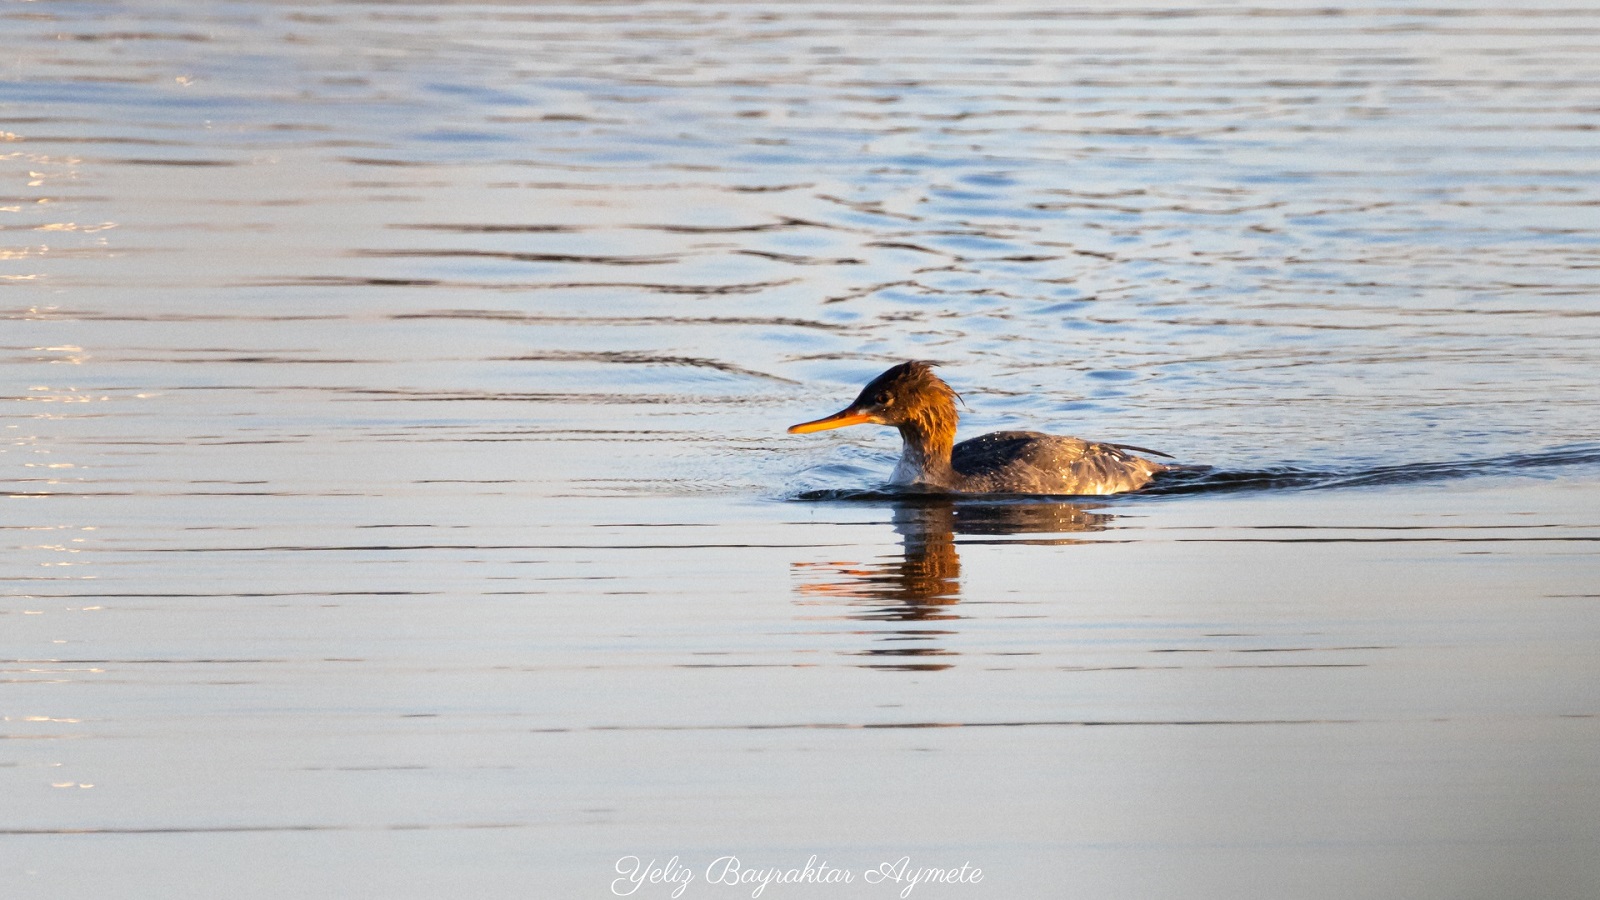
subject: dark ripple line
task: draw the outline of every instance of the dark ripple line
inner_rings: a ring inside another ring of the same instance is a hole
[[[414,250],[351,250],[348,255],[358,257],[389,258],[487,258],[511,260],[519,262],[570,263],[589,265],[643,266],[668,264],[680,261],[681,257],[674,255],[642,256],[621,256],[542,253],[456,249],[418,249]]]
[[[0,660],[0,664],[31,665],[87,665],[120,664],[130,665],[141,664],[176,665],[199,664],[246,664],[253,665],[292,662],[286,658],[203,658],[181,659],[147,658],[117,659],[105,658],[103,659],[22,659]],[[324,662],[336,660],[323,659]]]
[[[639,352],[617,351],[548,351],[540,353],[496,358],[493,361],[537,362],[550,361],[571,362],[575,361],[630,364],[682,366],[711,369],[731,374],[759,378],[790,384],[801,384],[796,381],[772,374],[745,368],[718,360],[698,357],[658,355]]]
[[[1064,727],[1288,725],[1339,724],[1358,724],[1363,720],[1307,718],[1303,719],[1187,719],[1165,720],[1107,720],[1093,719],[1071,720],[959,721],[946,722],[932,721],[908,722],[856,723],[837,722],[703,725],[605,725],[581,727],[530,729],[536,733],[648,731],[803,730],[871,730],[961,728],[998,728],[1047,726]]]
[[[214,553],[237,552],[339,552],[461,550],[477,551],[492,550],[678,550],[701,549],[824,549],[856,546],[848,543],[770,543],[728,542],[723,543],[673,544],[534,544],[497,545],[472,544],[356,545],[275,545],[253,546],[113,548],[109,547],[85,547],[82,552],[139,553]]]
[[[1292,544],[1325,543],[1329,544],[1350,543],[1513,543],[1536,542],[1600,542],[1600,536],[1592,535],[1564,536],[1472,537],[1385,537],[1362,538],[1350,537],[1326,538],[1271,538],[1249,537],[1179,538],[1175,542],[1267,543]]]
[[[405,823],[385,825],[348,825],[324,824],[191,826],[107,827],[63,828],[0,828],[0,835],[21,836],[107,834],[179,834],[348,831],[396,831],[510,829],[532,827],[527,823],[448,823],[440,824]]]
[[[6,594],[0,596],[9,599],[27,599],[31,600],[48,599],[87,600],[112,599],[169,599],[214,598],[336,597],[357,596],[436,596],[442,592],[401,590],[383,591],[350,591],[249,592],[180,593],[160,592],[137,593],[129,592],[60,593],[54,594],[40,593]]]
[[[675,325],[739,325],[782,326],[835,331],[850,330],[848,325],[789,317],[725,316],[705,316],[699,317],[675,315],[645,316],[587,316],[531,314],[516,310],[485,310],[463,309],[391,314],[387,317],[395,320],[418,319],[481,319],[493,321],[509,321],[541,325],[600,325],[617,326],[670,324]]]
[[[618,227],[634,230],[655,231],[677,234],[734,234],[766,232],[802,228],[815,228],[838,230],[837,226],[783,215],[775,222],[729,226],[674,224],[637,224]],[[599,229],[578,225],[529,224],[405,223],[385,226],[391,229],[415,230],[467,234],[581,233]]]
[[[776,281],[723,284],[666,284],[646,282],[495,282],[452,279],[388,278],[351,276],[299,276],[286,278],[267,278],[251,280],[246,284],[256,287],[441,287],[455,289],[478,289],[509,292],[544,290],[615,289],[634,289],[669,294],[694,294],[717,295],[758,293],[765,290],[797,283],[800,279],[787,279]]]
[[[105,162],[116,164],[163,167],[230,167],[240,165],[240,163],[230,160],[198,159],[138,158],[105,159]]]
[[[842,257],[838,258],[816,257],[767,251],[747,249],[732,251],[737,255],[747,255],[797,265],[864,265],[867,261],[854,257]]]
[[[527,313],[519,310],[471,309],[442,309],[417,312],[378,314],[379,318],[397,321],[439,319],[506,321],[538,325],[628,326],[665,324],[674,325],[749,325],[804,328],[833,331],[849,331],[852,325],[781,316],[691,316],[679,315],[595,316]],[[0,320],[15,320],[182,323],[187,322],[249,322],[362,321],[372,318],[368,315],[327,313],[278,315],[214,313],[112,313],[92,310],[74,311],[60,310],[42,311],[22,310],[0,310]],[[392,285],[442,286],[442,282],[428,280],[388,279]],[[32,347],[9,346],[2,349],[18,352],[32,350]],[[363,278],[364,284],[377,282]],[[43,357],[30,357],[30,362]]]

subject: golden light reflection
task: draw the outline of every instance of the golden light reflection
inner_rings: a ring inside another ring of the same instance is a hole
[[[70,345],[51,347],[34,347],[33,350],[40,353],[66,354],[58,358],[50,358],[43,360],[50,364],[65,364],[78,365],[87,361],[91,357],[83,351],[82,347]]]
[[[24,402],[43,403],[81,403],[104,402],[111,400],[110,396],[81,393],[78,387],[66,387],[54,388],[43,385],[33,385],[28,388],[29,396],[15,398]],[[62,360],[49,360],[53,362],[65,362],[80,363],[89,357],[85,356],[80,358],[69,358]],[[46,415],[42,417],[51,418]]]
[[[50,232],[65,232],[94,233],[118,227],[117,223],[111,222],[105,222],[94,225],[81,225],[77,223],[69,222],[65,223],[51,223],[38,226],[32,230]]]

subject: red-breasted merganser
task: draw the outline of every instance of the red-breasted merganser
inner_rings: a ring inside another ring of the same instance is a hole
[[[1132,451],[1171,458],[1166,454],[1130,445],[1091,442],[1072,437],[1017,431],[996,432],[954,444],[958,418],[955,392],[931,371],[930,363],[914,361],[895,366],[871,381],[848,407],[836,414],[790,427],[788,433],[807,433],[859,424],[895,426],[903,437],[903,452],[891,479],[892,484],[963,493],[1010,493],[1076,495],[1101,495],[1138,490],[1170,467],[1133,455]]]

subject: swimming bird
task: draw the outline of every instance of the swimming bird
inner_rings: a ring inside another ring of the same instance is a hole
[[[999,431],[954,444],[958,420],[957,393],[933,373],[930,362],[912,361],[896,365],[872,380],[849,406],[833,415],[789,427],[790,434],[802,434],[859,424],[878,424],[897,428],[903,440],[903,452],[890,481],[895,485],[942,492],[1101,495],[1139,490],[1169,466],[1136,456],[1134,452],[1172,458],[1167,454],[1130,445],[1095,442],[1028,431]]]

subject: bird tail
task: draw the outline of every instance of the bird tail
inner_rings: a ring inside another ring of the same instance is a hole
[[[1134,445],[1124,444],[1110,444],[1108,445],[1121,450],[1126,450],[1171,459],[1177,458],[1170,454]]]

